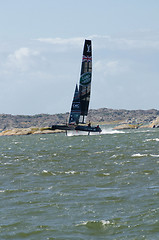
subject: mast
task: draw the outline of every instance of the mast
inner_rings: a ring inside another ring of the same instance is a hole
[[[85,40],[83,53],[81,70],[79,87],[79,91],[81,108],[81,119],[82,123],[85,123],[88,112],[90,97],[91,88],[92,70],[92,51],[91,40]]]

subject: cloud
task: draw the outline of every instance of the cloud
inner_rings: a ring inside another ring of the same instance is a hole
[[[141,31],[137,33],[131,33],[131,36],[127,36],[117,37],[109,35],[91,35],[84,38],[85,37],[65,38],[39,38],[35,40],[38,41],[42,43],[51,44],[59,46],[77,46],[81,47],[83,44],[85,38],[88,39],[92,39],[96,48],[117,49],[123,50],[146,49],[146,48],[159,50],[159,41],[158,36],[157,34],[157,38],[152,36],[154,36],[154,34],[149,32],[150,31]]]
[[[69,110],[75,83],[79,81],[83,43],[85,38],[81,37],[73,38],[39,38],[33,41],[29,41],[24,43],[18,42],[6,46],[5,50],[1,51],[0,58],[0,86],[3,91],[1,95],[1,100],[7,98],[7,103],[5,108],[2,103],[1,112],[20,113],[24,112],[30,114],[42,112],[49,113],[64,112]],[[159,48],[158,43],[158,35],[151,35],[145,33],[132,36],[128,35],[124,36],[98,35],[87,36],[86,39],[92,39],[93,43],[93,66],[92,97],[91,95],[92,108],[105,106],[116,107],[118,105],[122,107],[123,102],[127,100],[130,95],[141,95],[135,93],[139,90],[145,89],[145,94],[149,95],[149,90],[146,86],[151,87],[153,92],[158,90],[156,86],[155,90],[153,85],[158,86],[158,51],[151,51]],[[33,105],[27,104],[28,95]],[[152,96],[151,103],[155,101]],[[62,97],[57,101],[59,98],[59,92]],[[16,104],[9,105],[12,101]]]
[[[117,75],[119,76],[120,74],[128,72],[130,70],[128,64],[126,64],[123,62],[119,60],[106,60],[102,59],[104,60],[99,60],[94,63],[94,71],[95,71],[102,74],[102,75],[106,76],[108,75],[113,76]]]
[[[55,45],[73,45],[74,47],[74,45],[78,46],[76,45],[81,46],[83,44],[84,38],[80,37],[77,37],[73,38],[41,38],[35,39],[40,42],[47,43]]]
[[[117,49],[127,50],[136,49],[146,49],[146,48],[150,49],[154,49],[159,50],[159,38],[158,34],[152,33],[149,31],[141,31],[137,33],[131,33],[131,36],[121,37],[115,37],[108,35],[94,35],[90,36],[90,39],[93,39],[95,42],[98,48]]]
[[[159,50],[159,41],[157,40],[138,39],[131,39],[121,38],[117,38],[112,41],[116,46],[117,47],[121,49],[146,49],[146,48],[150,49],[154,49]]]
[[[18,70],[23,72],[28,70],[30,67],[34,65],[34,58],[38,56],[39,54],[40,53],[34,50],[28,49],[30,48],[22,47],[24,48],[20,48],[17,50],[13,52],[15,53],[9,54],[9,55],[7,59],[6,66],[7,69],[14,70]]]

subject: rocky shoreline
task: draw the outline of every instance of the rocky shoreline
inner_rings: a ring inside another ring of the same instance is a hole
[[[46,128],[36,128],[32,127],[34,128],[16,128],[9,130],[5,130],[1,132],[0,131],[0,136],[7,136],[20,135],[24,135],[39,134],[52,134],[64,132],[65,131],[59,130],[52,130],[48,128],[44,129]]]
[[[37,134],[50,134],[62,132],[60,129],[55,131],[50,128],[54,124],[61,124],[66,123],[66,119],[68,119],[69,113],[64,114],[56,114],[52,115],[46,114],[40,114],[31,116],[27,115],[20,115],[0,114],[0,136],[22,135]],[[152,128],[159,127],[159,111],[155,109],[147,110],[126,110],[122,109],[118,110],[114,109],[103,108],[96,110],[90,110],[87,119],[96,125],[96,123],[101,124],[99,125],[111,124],[115,125],[114,129],[120,130],[125,129]]]
[[[62,130],[53,130],[50,128],[42,128],[32,127],[30,128],[15,128],[7,130],[0,132],[0,136],[11,136],[20,135],[43,134],[52,134],[64,132],[66,131]],[[114,127],[113,129],[116,130],[136,129],[143,128],[152,128],[159,127],[159,116],[158,118],[154,120],[151,124],[146,125],[138,124],[134,124],[126,123],[120,124]],[[109,125],[108,123],[107,125]]]
[[[155,117],[157,118],[155,119],[151,122],[146,124],[142,123],[133,123],[135,124],[130,123],[126,123],[120,124],[114,127],[115,130],[131,129],[146,128],[159,128],[159,117]]]

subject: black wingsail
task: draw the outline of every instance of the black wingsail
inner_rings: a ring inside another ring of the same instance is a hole
[[[76,86],[75,91],[72,104],[71,109],[71,111],[69,119],[69,124],[78,124],[79,122],[79,120],[81,112],[80,101],[78,87],[76,83]]]
[[[91,87],[92,71],[92,51],[91,40],[85,40],[83,53],[82,62],[80,79],[79,88],[80,99],[81,109],[81,114],[80,121],[81,123],[85,123],[86,121],[86,117],[88,113],[89,104],[90,98]]]

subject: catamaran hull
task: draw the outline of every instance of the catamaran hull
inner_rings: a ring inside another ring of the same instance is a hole
[[[79,126],[64,125],[52,125],[52,130],[56,130],[56,129],[68,131],[69,130],[81,131],[92,132],[98,132],[98,133],[102,132],[101,128],[99,127],[84,126],[78,125]]]
[[[75,130],[80,131],[93,132],[100,132],[98,133],[102,132],[101,128],[99,127],[83,126],[80,125],[76,127]]]
[[[67,130],[65,131],[69,130],[73,130],[76,128],[74,126],[62,125],[52,125],[52,130],[57,130],[55,129],[62,130]]]

